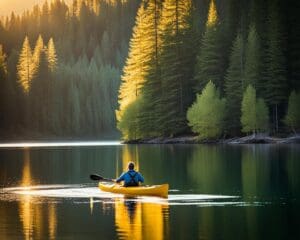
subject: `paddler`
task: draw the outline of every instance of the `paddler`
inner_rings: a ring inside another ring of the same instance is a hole
[[[135,166],[133,162],[129,162],[128,165],[128,171],[121,174],[120,177],[115,180],[117,184],[123,181],[124,181],[124,185],[125,187],[138,186],[145,181],[142,175],[138,172],[134,170],[134,166]]]

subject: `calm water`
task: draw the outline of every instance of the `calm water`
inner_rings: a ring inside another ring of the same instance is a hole
[[[167,239],[300,239],[299,227],[300,199],[300,145],[215,146],[189,145],[119,145],[115,143],[98,144],[93,142],[92,146],[69,146],[64,144],[47,146],[0,146],[0,239],[149,239],[154,240]],[[143,173],[147,184],[170,183],[169,199],[146,197],[127,199],[122,196],[100,192],[96,183],[89,180],[89,174],[98,173],[106,177],[114,178],[122,172],[128,161],[135,161],[139,171]]]

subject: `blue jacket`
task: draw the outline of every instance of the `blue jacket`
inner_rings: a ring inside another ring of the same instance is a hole
[[[117,183],[124,181],[124,186],[138,186],[140,181],[142,184],[144,181],[144,180],[143,176],[139,173],[133,170],[129,170],[129,171],[122,173],[120,177],[117,179],[116,180]]]

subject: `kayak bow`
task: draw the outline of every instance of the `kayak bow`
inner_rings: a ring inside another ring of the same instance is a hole
[[[146,186],[128,187],[124,187],[118,184],[104,184],[100,182],[99,187],[102,191],[114,193],[129,195],[137,195],[152,196],[156,196],[166,198],[168,197],[168,193],[169,185],[167,184],[158,185]]]

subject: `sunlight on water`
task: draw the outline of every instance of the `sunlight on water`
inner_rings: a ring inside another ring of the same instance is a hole
[[[29,142],[9,143],[4,143],[0,144],[0,148],[33,148],[38,147],[36,148],[45,147],[67,147],[86,146],[113,146],[122,145],[120,141],[85,141],[83,142]]]
[[[120,194],[115,194],[101,191],[96,187],[92,187],[84,185],[43,185],[39,186],[32,186],[8,188],[4,188],[3,191],[6,195],[6,200],[12,201],[18,199],[18,197],[23,196],[37,197],[40,202],[42,197],[49,198],[55,198],[82,199],[89,199],[89,204],[92,205],[91,200],[92,202],[115,203],[113,201],[123,199],[125,202],[129,199]],[[169,194],[168,199],[161,198],[157,197],[141,196],[132,198],[129,200],[139,203],[147,203],[163,205],[182,205],[217,206],[244,204],[244,202],[236,201],[235,200],[241,197],[238,196],[217,195],[199,194]],[[1,196],[4,198],[4,195]],[[34,202],[34,199],[31,200]]]

